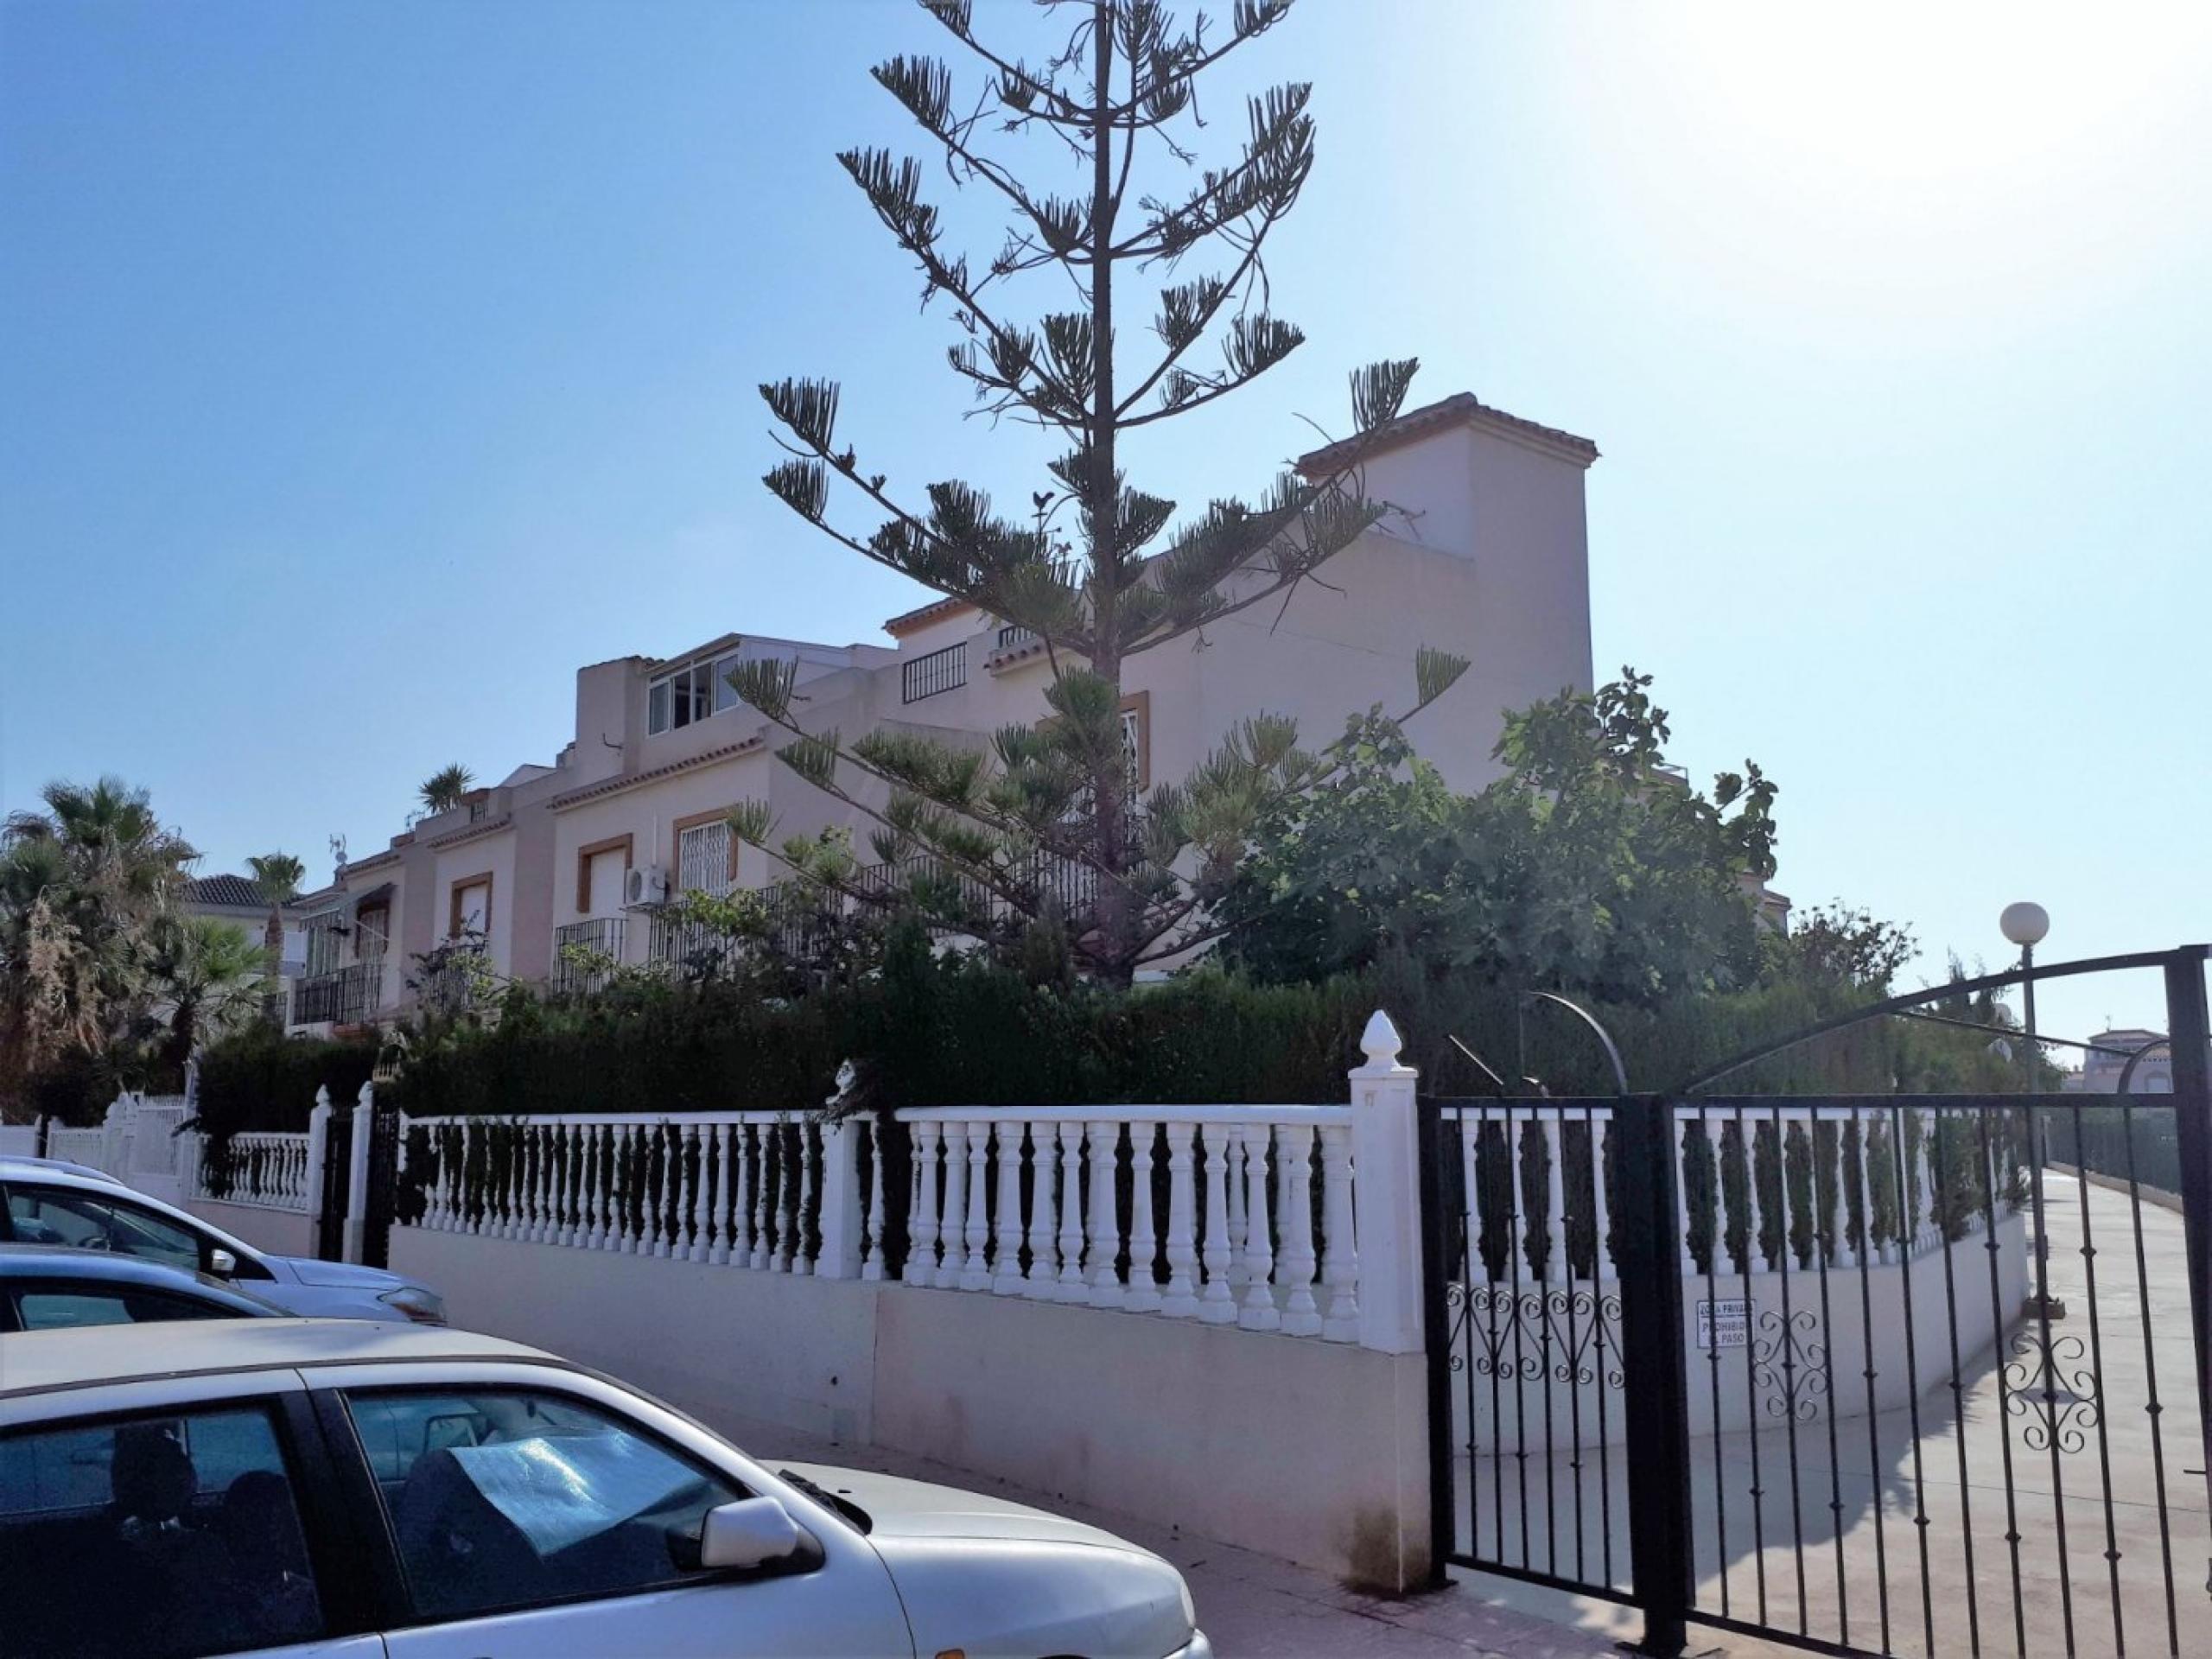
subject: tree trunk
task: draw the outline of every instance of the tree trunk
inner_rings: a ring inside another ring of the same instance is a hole
[[[278,995],[281,991],[283,926],[281,908],[272,902],[264,931],[265,977],[264,995]]]
[[[1109,124],[1114,63],[1112,0],[1096,0],[1090,302],[1095,363],[1093,416],[1090,424],[1090,474],[1088,480],[1094,638],[1091,671],[1113,686],[1118,704],[1121,673],[1117,607],[1119,578],[1111,251],[1115,227],[1112,128]],[[1126,867],[1125,774],[1116,741],[1103,763],[1094,767],[1092,781],[1093,852],[1098,868],[1095,914],[1100,935],[1096,976],[1109,985],[1125,986],[1132,980],[1135,944],[1130,893],[1117,878]]]

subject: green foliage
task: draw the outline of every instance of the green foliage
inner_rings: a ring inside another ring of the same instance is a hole
[[[458,762],[447,765],[428,777],[418,788],[418,799],[423,810],[433,815],[453,810],[461,804],[474,783],[473,772]]]
[[[1094,0],[1041,59],[977,39],[969,5],[929,0],[982,85],[963,96],[947,63],[904,53],[877,64],[873,76],[913,120],[954,189],[977,188],[1007,216],[1004,240],[975,260],[953,248],[920,160],[869,145],[836,157],[933,297],[949,300],[955,339],[946,360],[986,413],[1046,432],[1058,449],[1020,506],[1003,512],[982,486],[952,479],[896,491],[840,432],[841,389],[829,380],[791,376],[760,385],[784,452],[762,477],[770,493],[835,543],[1031,632],[1049,650],[1051,716],[1039,729],[1002,739],[988,755],[909,732],[853,741],[802,724],[788,673],[748,665],[729,677],[736,694],[788,735],[779,760],[874,825],[883,881],[812,866],[798,875],[863,910],[921,916],[1017,960],[1040,926],[1057,927],[1084,971],[1116,984],[1211,937],[1211,907],[1258,815],[1328,769],[1297,749],[1289,721],[1262,715],[1236,728],[1192,777],[1141,791],[1123,744],[1121,707],[1126,660],[1290,593],[1387,515],[1363,486],[1370,437],[1402,411],[1416,364],[1384,359],[1350,377],[1352,436],[1311,454],[1250,500],[1217,495],[1192,513],[1129,482],[1124,434],[1213,403],[1266,372],[1300,346],[1302,331],[1271,314],[1264,244],[1299,198],[1313,158],[1311,86],[1294,82],[1251,99],[1226,165],[1194,170],[1192,147],[1227,130],[1200,120],[1197,80],[1288,13],[1287,0],[1248,0],[1223,20],[1179,22],[1154,0]],[[1448,652],[1422,650],[1414,663],[1414,708],[1441,697],[1468,664]],[[1025,147],[1034,147],[1052,181],[1072,154],[1084,182],[1071,197],[1026,175]],[[772,828],[757,801],[733,821],[747,841],[772,849]],[[1051,308],[1020,316],[1025,291]]]
[[[153,964],[161,931],[171,922],[194,849],[160,823],[145,791],[106,776],[90,786],[55,782],[41,791],[41,809],[12,813],[0,827],[0,1098],[37,1091],[41,1072],[60,1067],[55,1085],[63,1098],[73,1096],[75,1078],[104,1073],[136,1084],[154,1064],[162,1027],[151,1015],[158,989]]]
[[[1725,1210],[1725,1242],[1731,1267],[1738,1274],[1749,1272],[1752,1266],[1750,1257],[1751,1223],[1750,1166],[1741,1123],[1732,1117],[1722,1123],[1719,1155],[1722,1194]]]
[[[1782,1261],[1785,1238],[1783,1201],[1784,1191],[1781,1137],[1777,1125],[1770,1119],[1754,1122],[1752,1132],[1752,1164],[1758,1217],[1758,1239],[1762,1262],[1773,1265]]]
[[[1713,1142],[1704,1122],[1693,1122],[1686,1127],[1683,1136],[1682,1193],[1688,1215],[1687,1245],[1700,1272],[1712,1272],[1716,1267],[1713,1255],[1718,1211],[1719,1167]]]
[[[305,1128],[318,1088],[327,1088],[334,1107],[348,1108],[378,1063],[379,1044],[374,1039],[334,1040],[284,1035],[257,1022],[212,1045],[200,1058],[198,1096],[200,1128],[219,1141],[245,1131],[296,1131]]]
[[[1814,1169],[1812,1149],[1802,1122],[1793,1119],[1785,1124],[1784,1161],[1789,1204],[1789,1244],[1801,1268],[1810,1268],[1815,1236],[1815,1218],[1813,1214]]]
[[[1509,775],[1473,797],[1454,794],[1388,721],[1355,720],[1340,749],[1346,760],[1339,777],[1267,817],[1221,907],[1236,957],[1262,979],[1286,979],[1358,969],[1395,950],[1431,972],[1580,994],[1609,1002],[1656,1007],[1694,993],[1740,989],[1758,978],[1761,948],[1746,887],[1773,871],[1772,786],[1756,768],[1716,778],[1710,798],[1691,790],[1664,762],[1667,715],[1649,702],[1649,677],[1630,671],[1593,695],[1567,693],[1510,715],[1496,751]]]

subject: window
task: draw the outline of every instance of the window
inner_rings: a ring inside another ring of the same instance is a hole
[[[966,682],[966,642],[962,641],[906,662],[902,666],[902,702],[910,703],[963,686]]]
[[[24,1332],[98,1325],[209,1318],[244,1317],[242,1313],[214,1302],[202,1301],[133,1287],[54,1284],[16,1292],[12,1299],[17,1329]]]
[[[695,891],[718,894],[728,891],[734,877],[734,846],[727,818],[718,814],[699,823],[678,825],[677,831],[677,888],[679,893]]]
[[[736,705],[739,700],[727,683],[726,676],[740,659],[734,651],[716,658],[689,664],[652,682],[648,689],[648,734],[655,734],[689,725]]]
[[[389,941],[390,912],[387,906],[379,905],[362,907],[356,914],[353,952],[357,961],[381,960],[387,951]]]
[[[226,1404],[221,1408],[117,1421],[32,1428],[0,1437],[0,1607],[6,1607],[5,1650],[15,1659],[110,1656],[169,1659],[310,1641],[324,1633],[322,1612],[283,1453],[267,1412]]]
[[[194,1270],[201,1266],[201,1236],[153,1211],[78,1189],[11,1186],[7,1198],[10,1218],[16,1242],[60,1244],[146,1257]]]
[[[467,934],[489,935],[493,881],[490,874],[454,882],[450,893],[448,938],[457,939]]]
[[[459,1618],[578,1598],[637,1593],[680,1582],[696,1572],[696,1545],[704,1513],[744,1495],[614,1417],[577,1402],[521,1390],[355,1392],[346,1402],[385,1504],[416,1613],[429,1618]]]
[[[620,910],[623,900],[624,875],[632,863],[632,837],[627,834],[584,845],[577,850],[576,909],[581,917],[607,916]]]
[[[343,918],[338,911],[333,910],[306,918],[304,976],[311,977],[335,972],[341,964]]]
[[[1148,778],[1148,753],[1147,721],[1149,704],[1140,698],[1128,700],[1120,710],[1121,734],[1131,788],[1141,789],[1146,786]]]

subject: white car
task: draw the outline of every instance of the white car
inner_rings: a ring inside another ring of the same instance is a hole
[[[301,1316],[441,1324],[446,1317],[442,1300],[433,1289],[385,1269],[262,1252],[181,1210],[145,1196],[103,1174],[78,1174],[48,1160],[0,1155],[0,1242],[51,1243],[143,1256],[228,1280]]]
[[[338,1321],[272,1319],[92,1327],[0,1336],[0,1639],[15,1659],[254,1653],[352,1659],[532,1659],[633,1655],[664,1659],[1211,1659],[1183,1580],[1166,1560],[1099,1529],[1020,1506],[920,1483],[815,1466],[760,1464],[688,1417],[604,1376],[520,1345],[467,1333]]]

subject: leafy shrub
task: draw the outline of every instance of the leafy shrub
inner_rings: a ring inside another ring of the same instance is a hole
[[[215,1043],[201,1056],[198,1106],[201,1128],[219,1141],[244,1131],[297,1131],[305,1129],[318,1088],[327,1088],[334,1106],[350,1107],[361,1084],[368,1080],[378,1059],[378,1046],[374,1040],[339,1040],[285,1036],[265,1026],[258,1025]]]

